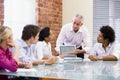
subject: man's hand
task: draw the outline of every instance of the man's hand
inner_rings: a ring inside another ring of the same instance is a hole
[[[83,50],[77,49],[69,53],[72,54],[76,54],[85,53],[85,51]]]

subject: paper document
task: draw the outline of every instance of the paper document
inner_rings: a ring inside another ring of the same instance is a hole
[[[19,68],[18,67],[17,72],[36,72],[38,71],[34,68],[28,69],[23,68]]]

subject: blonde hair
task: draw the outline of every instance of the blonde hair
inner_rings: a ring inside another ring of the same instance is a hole
[[[5,39],[9,38],[12,34],[12,31],[9,27],[5,26],[0,26],[1,27],[0,30],[0,43],[2,43],[4,39]]]

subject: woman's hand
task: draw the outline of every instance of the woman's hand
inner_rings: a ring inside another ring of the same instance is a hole
[[[89,55],[89,57],[88,58],[93,61],[97,61],[98,59],[98,57],[94,55]]]
[[[27,67],[28,69],[33,67],[32,63],[30,62],[26,62],[28,63],[24,63],[26,69]]]
[[[13,41],[6,44],[10,47],[15,47],[16,45],[17,44]]]
[[[52,57],[45,61],[45,64],[51,64],[55,63],[57,59],[56,56],[52,56]]]

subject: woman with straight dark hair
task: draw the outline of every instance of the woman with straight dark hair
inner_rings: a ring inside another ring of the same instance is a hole
[[[49,27],[45,27],[42,29],[41,30],[39,34],[39,41],[36,46],[36,48],[35,48],[38,54],[36,54],[36,58],[44,60],[46,64],[52,64],[56,62],[56,57],[52,55],[51,46],[50,40],[51,36],[50,28]]]

